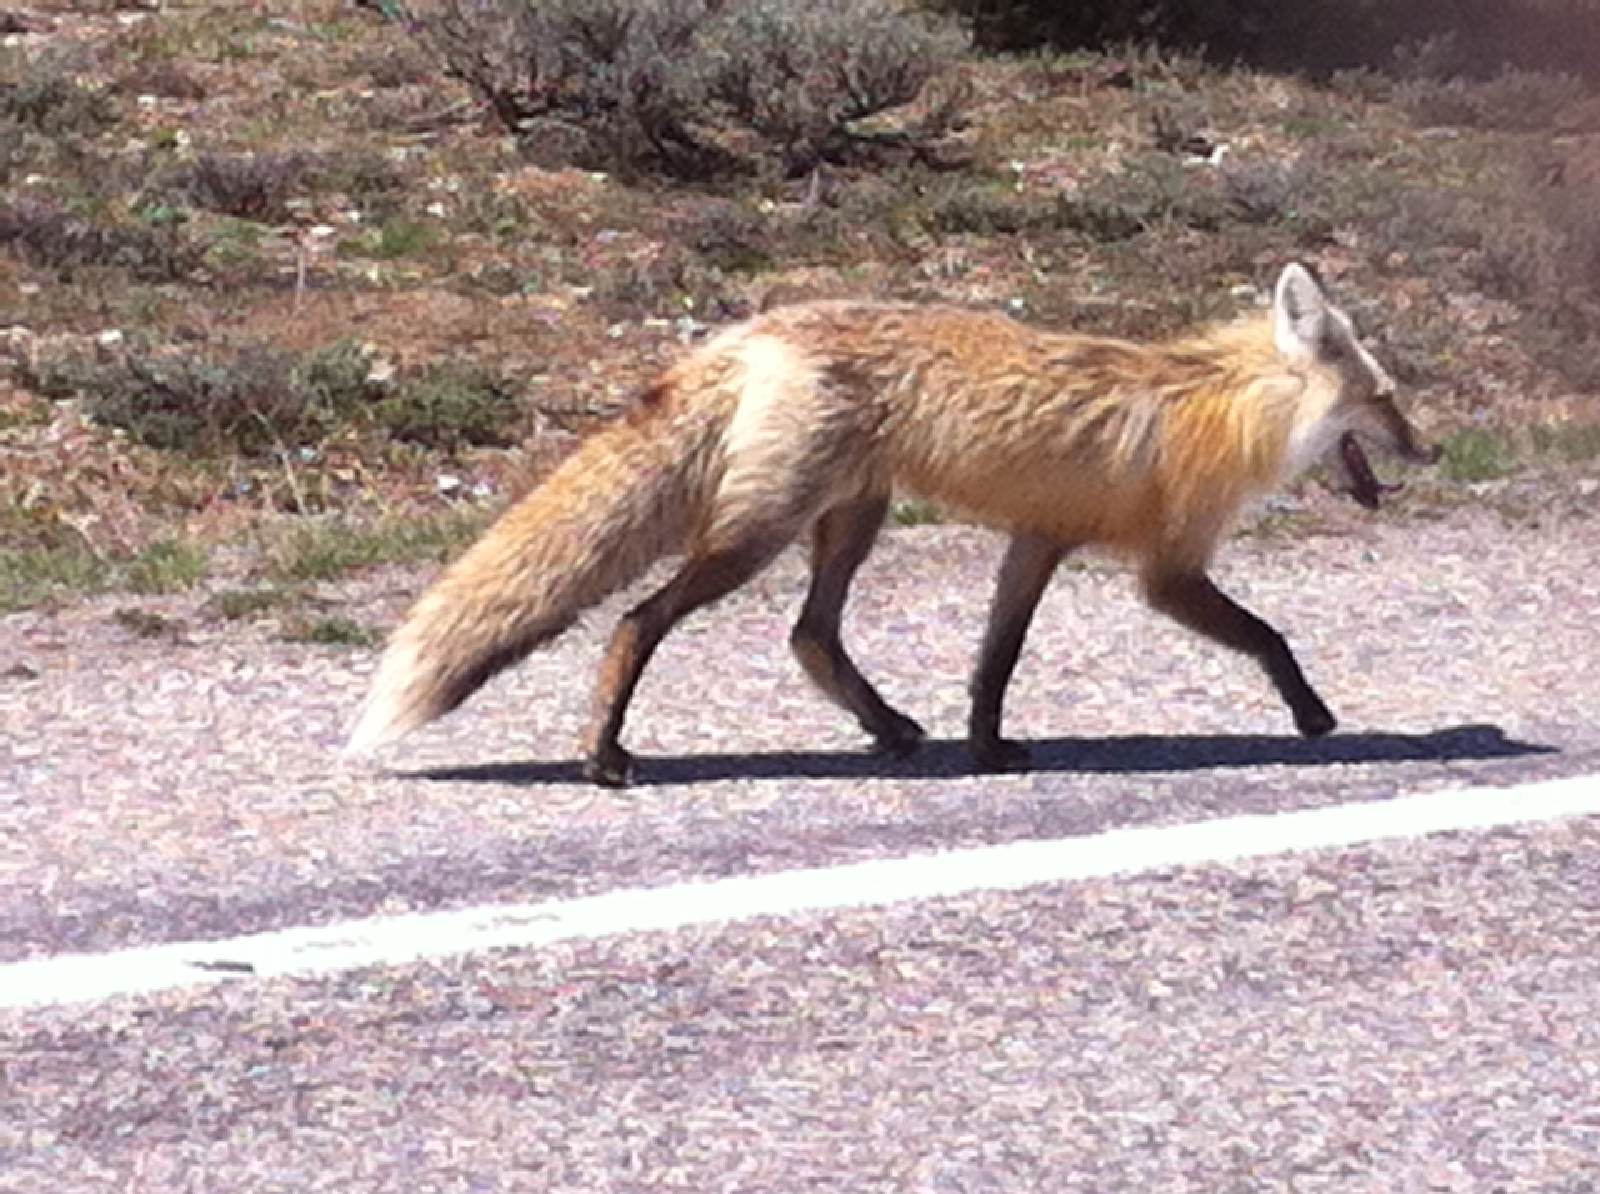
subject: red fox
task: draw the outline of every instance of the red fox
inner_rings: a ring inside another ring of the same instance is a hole
[[[853,577],[872,547],[896,486],[1010,534],[971,688],[968,749],[981,769],[1024,767],[1026,749],[1000,736],[1002,699],[1038,601],[1061,558],[1072,549],[1095,544],[1136,561],[1149,604],[1184,625],[1256,660],[1307,737],[1331,732],[1336,719],[1309,684],[1280,633],[1222,593],[1205,574],[1217,544],[1243,505],[1337,447],[1354,498],[1375,507],[1383,493],[1353,433],[1360,432],[1411,461],[1434,461],[1394,402],[1393,384],[1307,269],[1291,263],[1278,278],[1270,312],[1153,346],[1033,329],[1001,315],[938,305],[829,301],[774,309],[716,335],[657,378],[625,416],[596,434],[484,534],[417,603],[390,642],[349,748],[369,749],[453,709],[491,677],[568,628],[580,614],[670,552],[684,553],[677,575],[621,619],[601,664],[591,720],[581,740],[586,778],[609,787],[628,783],[634,760],[618,741],[632,693],[654,649],[679,620],[750,580],[803,531],[811,536],[811,581],[790,643],[807,675],[888,753],[908,752],[924,734],[919,724],[884,701],[843,649],[840,616]]]

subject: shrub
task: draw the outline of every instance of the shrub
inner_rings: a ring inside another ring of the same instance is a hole
[[[117,75],[114,86],[122,94],[135,96],[146,95],[182,100],[195,101],[206,99],[208,93],[203,83],[181,64],[162,59],[138,61]]]
[[[1076,194],[1064,200],[1063,223],[1094,241],[1124,240],[1159,225],[1172,224],[1213,232],[1224,222],[1228,210],[1219,192],[1202,185],[1199,178],[1168,154],[1148,153],[1127,158],[1120,172],[1095,179]]]
[[[1130,240],[1159,229],[1186,229],[1221,235],[1238,226],[1278,226],[1289,230],[1297,243],[1313,243],[1326,237],[1330,222],[1317,210],[1324,196],[1312,169],[1265,159],[1233,158],[1218,170],[1190,170],[1166,153],[1131,154],[1118,170],[1089,179],[1077,192],[1058,194],[1018,191],[1008,178],[961,176],[931,182],[923,207],[922,225],[933,234],[1016,235],[1045,236],[1059,232],[1102,246]]]
[[[399,169],[375,151],[336,155],[294,151],[286,152],[230,153],[200,152],[193,161],[166,171],[159,185],[163,191],[181,201],[241,219],[270,224],[282,223],[290,216],[290,199],[312,192],[342,192],[352,202],[376,214],[389,214],[397,204],[403,181]]]
[[[758,0],[729,6],[724,18],[710,27],[706,40],[711,60],[702,66],[711,98],[760,138],[764,152],[775,152],[791,173],[808,169],[820,159],[839,155],[849,148],[858,122],[914,102],[940,67],[948,67],[958,47],[953,38],[879,0],[828,0],[797,5],[783,0]]]
[[[784,251],[781,241],[781,219],[775,219],[773,213],[763,213],[748,205],[729,200],[709,199],[678,222],[677,239],[709,266],[730,273],[754,274],[769,268]]]
[[[928,230],[939,235],[1015,235],[1054,229],[1060,224],[1067,201],[1055,195],[1041,195],[1019,192],[1009,178],[958,177],[940,180],[930,187],[922,222]]]
[[[471,446],[509,446],[518,440],[524,413],[506,380],[477,365],[440,364],[391,389],[373,380],[370,357],[358,344],[341,341],[302,355],[265,344],[246,344],[227,353],[157,353],[140,344],[123,351],[38,359],[24,369],[23,381],[37,392],[51,398],[83,397],[91,417],[148,447],[202,454],[237,453],[247,457],[269,457],[287,451],[315,449],[348,428],[377,430],[396,440],[449,451]]]
[[[54,136],[71,133],[86,136],[98,134],[118,119],[115,107],[105,92],[83,85],[78,79],[83,73],[69,54],[50,54],[27,62],[14,80],[0,79],[0,116],[43,133]]]
[[[615,321],[653,317],[667,318],[688,315],[713,323],[744,317],[749,313],[722,269],[691,251],[669,246],[653,256],[630,260],[599,275],[588,296],[607,319]]]
[[[1524,314],[1517,322],[1517,334],[1523,345],[1540,364],[1579,389],[1593,391],[1600,388],[1600,304],[1591,299],[1586,302],[1576,302],[1560,305],[1552,303]]]
[[[404,169],[378,150],[355,149],[351,151],[317,156],[310,172],[310,182],[321,192],[341,192],[347,200],[371,216],[384,219],[390,218],[400,209],[407,184]]]
[[[1466,271],[1469,281],[1491,295],[1511,301],[1518,307],[1517,334],[1527,348],[1541,363],[1583,389],[1600,384],[1600,215],[1592,204],[1596,185],[1600,185],[1600,150],[1578,141],[1568,147],[1538,146],[1508,168],[1490,174],[1475,193],[1427,222],[1435,237],[1471,250]]]
[[[470,446],[509,446],[518,441],[524,411],[505,380],[478,365],[447,363],[431,366],[419,377],[402,384],[396,393],[378,404],[376,418],[393,438],[446,451]]]
[[[1239,224],[1278,226],[1289,230],[1296,245],[1314,246],[1327,240],[1340,220],[1342,205],[1347,201],[1339,186],[1347,174],[1331,172],[1314,158],[1304,157],[1290,166],[1276,160],[1241,157],[1230,158],[1219,173],[1221,198],[1230,219]]]
[[[1443,78],[1423,77],[1404,81],[1395,88],[1394,98],[1415,121],[1431,125],[1456,125],[1513,131],[1537,131],[1551,127],[1559,113],[1589,95],[1588,85],[1576,75],[1523,70],[1508,67],[1483,82],[1459,75]]]
[[[393,42],[385,41],[377,44],[365,44],[357,52],[351,65],[356,72],[364,74],[375,88],[386,90],[424,84],[430,81],[433,75],[432,64],[420,47],[410,42]]]
[[[157,354],[139,345],[119,353],[35,361],[24,380],[38,392],[50,397],[82,397],[94,420],[127,433],[132,440],[153,448],[209,454],[234,451],[247,456],[269,456],[286,450],[316,446],[361,415],[379,396],[366,355],[358,346],[342,342],[303,356],[265,345],[248,345],[223,359],[184,353]]]
[[[0,205],[0,242],[25,262],[52,270],[65,281],[85,268],[114,267],[146,281],[172,281],[190,274],[202,264],[204,251],[175,224],[125,224],[101,222],[74,216],[52,203],[23,199]]]
[[[411,23],[448,72],[464,81],[528,150],[590,167],[702,177],[760,161],[775,162],[792,174],[862,144],[860,121],[910,104],[932,80],[947,75],[962,41],[955,28],[881,0],[623,0],[441,0]],[[942,132],[936,129],[907,131],[909,138]]]
[[[1272,223],[1284,218],[1294,210],[1297,196],[1296,178],[1293,168],[1274,160],[1255,160],[1228,164],[1221,174],[1224,196],[1229,209],[1235,218],[1245,223]]]
[[[170,187],[198,206],[238,218],[267,223],[282,222],[288,215],[287,202],[305,183],[312,166],[310,159],[301,154],[264,152],[239,154],[200,153],[192,163],[178,169],[169,180]]]
[[[399,216],[394,216],[366,229],[359,236],[342,244],[341,252],[354,256],[389,261],[426,254],[440,243],[442,233],[435,224]]]
[[[21,127],[13,121],[0,122],[0,186],[8,185],[13,174],[19,170],[27,157],[27,147],[25,135]]]

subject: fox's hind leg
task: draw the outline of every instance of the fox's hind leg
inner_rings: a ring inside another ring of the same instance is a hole
[[[1207,576],[1199,572],[1166,573],[1154,570],[1142,578],[1150,605],[1189,628],[1235,650],[1252,656],[1268,675],[1293,714],[1298,731],[1305,737],[1320,737],[1335,728],[1336,718],[1309,684],[1281,633],[1220,591]]]
[[[719,599],[752,578],[774,558],[792,536],[782,534],[745,537],[726,547],[714,549],[702,548],[693,553],[672,580],[622,618],[614,633],[600,669],[590,724],[581,741],[585,755],[584,774],[587,779],[607,787],[625,786],[631,778],[633,758],[618,742],[627,709],[644,667],[665,635],[685,616]]]
[[[894,754],[908,753],[925,735],[918,723],[888,705],[853,663],[843,646],[840,634],[841,613],[852,579],[874,544],[889,504],[886,495],[874,494],[847,501],[825,511],[813,526],[812,578],[805,604],[791,635],[791,647],[810,678],[830,699],[853,714],[882,750]]]
[[[1069,548],[1053,540],[1029,533],[1016,533],[1011,540],[1002,563],[978,664],[970,685],[971,704],[968,733],[968,750],[976,765],[983,770],[1013,770],[1027,765],[1028,753],[1022,744],[1000,737],[1003,697],[1020,655],[1021,647],[1038,603],[1057,566]]]

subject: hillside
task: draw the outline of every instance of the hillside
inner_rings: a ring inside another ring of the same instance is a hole
[[[29,0],[0,19],[0,613],[111,586],[155,593],[209,582],[217,617],[282,616],[286,632],[362,639],[361,628],[300,614],[305,585],[366,564],[444,555],[704,328],[792,298],[839,295],[935,298],[1002,307],[1043,324],[1149,337],[1245,308],[1288,258],[1312,262],[1404,385],[1407,406],[1449,453],[1437,476],[1414,481],[1384,517],[1420,517],[1443,501],[1494,500],[1515,521],[1555,503],[1593,505],[1600,450],[1600,97],[1575,77],[1519,70],[1466,79],[1422,51],[1321,79],[1218,66],[1189,55],[1133,46],[1104,54],[963,55],[912,103],[870,118],[877,135],[797,169],[755,169],[688,178],[569,165],[508,128],[383,6],[309,0],[132,6]],[[1337,504],[1313,478],[1273,516],[1314,525]]]

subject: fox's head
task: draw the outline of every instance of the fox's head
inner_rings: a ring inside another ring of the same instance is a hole
[[[1274,342],[1278,351],[1295,370],[1308,374],[1307,399],[1296,412],[1290,435],[1290,458],[1295,469],[1311,464],[1335,445],[1352,496],[1369,509],[1378,507],[1382,494],[1400,487],[1380,483],[1370,468],[1358,436],[1370,440],[1408,460],[1431,464],[1439,458],[1439,449],[1424,446],[1394,401],[1394,380],[1359,341],[1346,314],[1329,303],[1321,287],[1305,267],[1294,262],[1284,268],[1276,284],[1273,303]]]

